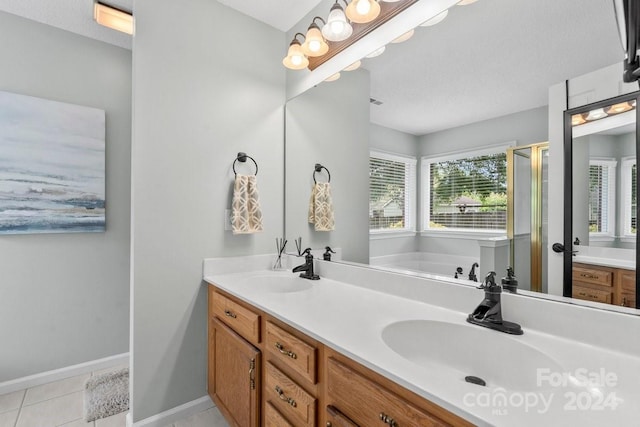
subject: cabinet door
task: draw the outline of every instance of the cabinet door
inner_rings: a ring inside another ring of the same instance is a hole
[[[216,404],[234,425],[241,427],[259,427],[259,402],[261,352],[217,319],[210,319],[209,346],[209,393]]]

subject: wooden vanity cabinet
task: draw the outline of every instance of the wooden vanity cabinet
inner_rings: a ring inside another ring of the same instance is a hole
[[[366,427],[395,425],[399,427],[460,426],[472,426],[468,422],[400,386],[250,305],[210,285],[209,294],[209,360],[208,385],[209,393],[229,423],[235,427]]]
[[[630,307],[635,307],[635,280],[636,274],[634,270],[630,270],[589,264],[574,263],[572,270],[572,296],[575,298],[608,304],[612,304]]]

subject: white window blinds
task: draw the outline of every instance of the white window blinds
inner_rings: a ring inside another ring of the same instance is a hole
[[[372,151],[370,155],[370,188],[369,225],[370,231],[407,231],[415,229],[416,159]]]
[[[589,229],[589,234],[599,233],[613,235],[615,228],[614,224],[615,214],[615,178],[616,162],[611,160],[591,160],[589,166],[588,199]]]

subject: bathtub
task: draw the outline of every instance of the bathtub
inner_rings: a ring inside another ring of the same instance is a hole
[[[371,257],[369,265],[391,271],[407,273],[425,273],[454,279],[457,267],[461,267],[463,272],[458,277],[459,279],[468,280],[468,275],[473,263],[480,263],[478,258],[426,252],[413,252],[375,257]],[[476,277],[481,278],[480,269],[476,267]]]

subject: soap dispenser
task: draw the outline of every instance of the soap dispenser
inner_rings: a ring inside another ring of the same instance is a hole
[[[514,274],[514,271],[512,267],[507,267],[507,276],[501,279],[502,287],[503,289],[511,293],[517,293],[518,282]]]

